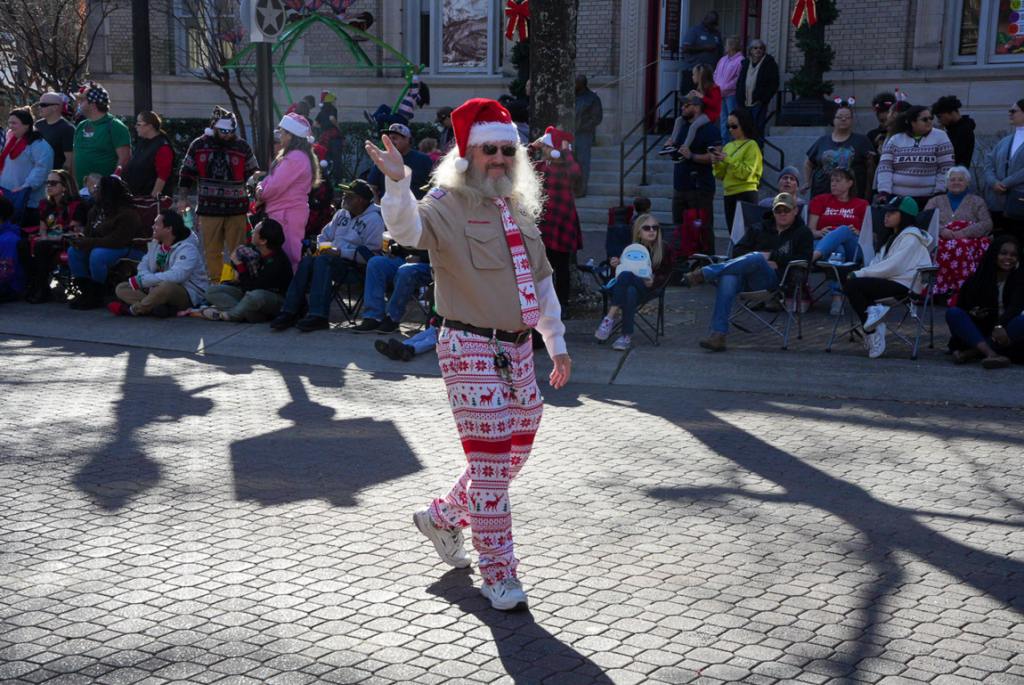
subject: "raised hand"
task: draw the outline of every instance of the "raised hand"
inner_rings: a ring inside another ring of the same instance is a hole
[[[384,175],[395,181],[400,181],[405,175],[404,161],[401,154],[387,135],[382,135],[382,142],[385,149],[381,150],[369,140],[365,141],[364,148],[369,158]]]

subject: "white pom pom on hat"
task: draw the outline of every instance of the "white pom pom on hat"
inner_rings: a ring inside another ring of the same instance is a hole
[[[519,143],[518,132],[507,109],[495,100],[483,98],[472,98],[451,112],[452,126],[460,157],[455,161],[455,170],[460,173],[465,173],[469,167],[467,156],[469,147],[487,143]]]

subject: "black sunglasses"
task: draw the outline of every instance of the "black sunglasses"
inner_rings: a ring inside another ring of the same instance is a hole
[[[517,149],[515,145],[502,145],[500,148],[501,154],[506,157],[514,157]],[[481,149],[485,155],[493,155],[497,153],[500,147],[498,146],[491,144],[481,144]]]
[[[52,186],[63,185],[62,181],[56,180],[51,180],[47,179],[45,183],[46,186]]]
[[[656,231],[660,229],[660,225],[658,224],[654,224],[652,225],[642,225],[641,228],[643,230],[651,230]]]
[[[1009,109],[1009,114],[1012,115],[1016,113],[1022,111],[1018,108],[1011,108],[1013,109]]]
[[[727,125],[727,128],[733,130],[738,129],[741,127],[738,125],[734,124],[731,124]]]

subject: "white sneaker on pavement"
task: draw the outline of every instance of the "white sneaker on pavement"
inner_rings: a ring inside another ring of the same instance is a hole
[[[842,297],[833,297],[830,307],[830,316],[835,317],[840,316],[843,311],[843,301]]]
[[[621,335],[614,341],[612,345],[612,349],[618,351],[625,351],[631,348],[631,336],[627,335]]]
[[[520,581],[516,578],[510,577],[490,585],[484,583],[481,587],[481,594],[489,600],[493,608],[498,610],[507,611],[519,608],[527,608],[528,599]]]
[[[601,321],[599,326],[595,332],[594,335],[596,339],[603,342],[608,339],[616,323],[616,319],[606,315]]]
[[[864,323],[863,327],[865,331],[870,332],[874,331],[879,322],[883,319],[890,310],[888,306],[876,304],[867,308],[867,317]]]
[[[432,521],[427,509],[414,514],[413,518],[416,526],[424,536],[432,542],[441,560],[455,568],[467,568],[472,562],[464,548],[464,539],[461,529],[444,529],[437,527]]]
[[[873,332],[867,335],[868,347],[868,354],[869,358],[874,359],[879,357],[884,353],[886,346],[885,338],[886,330],[886,325],[883,323],[879,323]]]

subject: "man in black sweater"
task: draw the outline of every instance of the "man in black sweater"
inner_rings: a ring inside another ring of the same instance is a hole
[[[788,265],[795,260],[810,260],[813,250],[813,235],[801,217],[796,199],[788,193],[780,193],[773,199],[771,216],[766,214],[764,221],[751,226],[736,246],[737,257],[728,261],[695,269],[684,277],[684,285],[695,285],[706,282],[715,284],[717,289],[710,336],[700,342],[701,347],[713,351],[724,351],[733,301],[740,292],[763,290],[773,291],[778,287]]]

